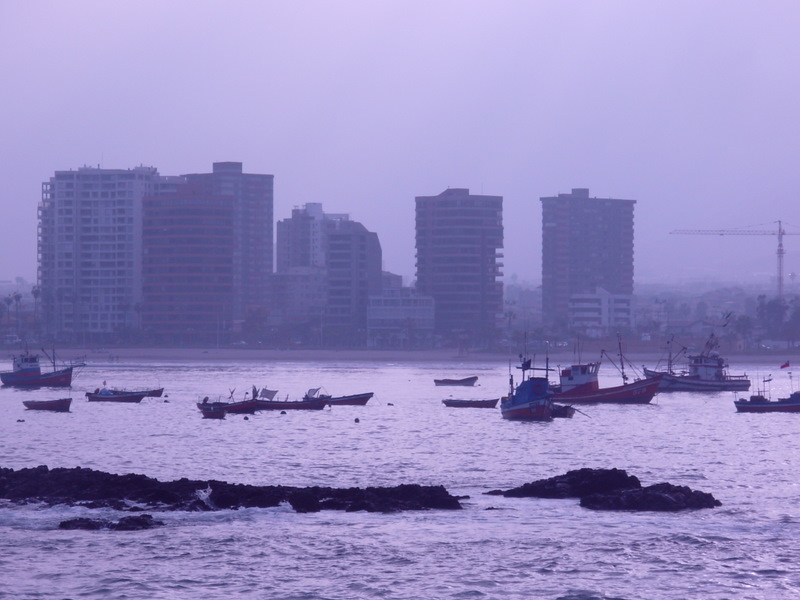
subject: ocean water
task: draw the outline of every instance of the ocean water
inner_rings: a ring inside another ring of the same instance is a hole
[[[115,511],[0,503],[0,598],[151,598],[407,599],[415,598],[680,599],[768,599],[800,597],[800,414],[737,415],[731,394],[661,393],[650,406],[586,406],[572,419],[543,423],[505,422],[497,409],[453,409],[442,406],[443,397],[489,398],[507,393],[509,364],[451,361],[436,363],[368,362],[92,362],[74,379],[72,412],[65,414],[25,411],[22,399],[63,397],[65,391],[0,389],[0,465],[7,467],[85,467],[118,473],[140,473],[166,481],[183,477],[255,484],[346,487],[411,483],[442,485],[463,499],[464,510],[379,514],[334,512],[296,514],[288,507],[202,513],[153,513],[166,527],[140,532],[60,531],[57,523],[72,517],[120,518]],[[646,484],[666,481],[711,493],[723,503],[720,508],[671,514],[595,512],[580,507],[577,500],[508,499],[484,494],[584,467],[623,468]],[[223,421],[203,420],[194,404],[204,396],[241,399],[253,384],[278,389],[280,398],[298,399],[308,388],[321,386],[334,395],[374,391],[368,406],[226,417]],[[166,387],[166,398],[148,398],[139,404],[88,403],[83,394],[103,383],[120,388]],[[749,362],[731,368],[759,380],[773,372],[772,397],[788,396],[793,382],[777,366]],[[433,378],[479,375],[475,388],[434,387]],[[620,380],[612,367],[601,369],[601,384],[614,385]]]

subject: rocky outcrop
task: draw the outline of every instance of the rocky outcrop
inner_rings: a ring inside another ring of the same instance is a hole
[[[636,476],[628,475],[626,471],[619,469],[598,469],[584,468],[567,472],[566,474],[532,482],[509,490],[494,490],[488,493],[492,495],[501,495],[507,497],[572,498],[580,498],[591,494],[640,487],[640,482]]]
[[[350,488],[342,489],[323,487],[300,488],[284,486],[263,486],[236,484],[213,480],[206,481],[183,479],[167,482],[163,482],[138,474],[119,475],[83,468],[55,468],[39,467],[16,470],[0,467],[0,497],[17,503],[40,502],[131,511],[158,510],[203,511],[252,507],[264,508],[275,507],[286,501],[298,512],[316,512],[320,510],[335,510],[381,512],[436,509],[461,509],[459,501],[442,486],[425,486],[410,484],[387,487]]]
[[[678,511],[690,509],[712,508],[721,506],[721,502],[714,498],[712,494],[691,489],[686,486],[679,486],[668,483],[660,483],[638,489],[618,490],[613,493],[597,493],[581,498],[580,505],[586,508],[598,510],[662,511]]]
[[[585,468],[567,472],[566,474],[532,482],[509,490],[493,490],[487,494],[509,497],[570,498],[580,498],[580,506],[597,510],[662,511],[677,511],[690,509],[711,508],[722,505],[711,494],[668,483],[660,483],[642,488],[639,479],[620,469],[595,469]]]

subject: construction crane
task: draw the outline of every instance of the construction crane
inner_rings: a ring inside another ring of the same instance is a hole
[[[777,255],[777,299],[783,300],[783,284],[784,258],[785,254],[783,242],[784,235],[800,235],[800,233],[786,232],[782,225],[782,220],[777,221],[777,231],[762,230],[675,230],[670,232],[670,234],[707,235],[777,235],[778,240]]]

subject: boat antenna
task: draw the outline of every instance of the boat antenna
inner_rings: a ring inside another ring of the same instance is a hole
[[[625,372],[624,363],[625,362],[623,353],[622,348],[621,335],[617,332],[618,342],[618,348],[620,363],[623,384],[626,384],[628,381],[628,377]]]

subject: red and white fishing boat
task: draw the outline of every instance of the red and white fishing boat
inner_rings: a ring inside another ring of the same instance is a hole
[[[554,400],[567,404],[611,403],[618,404],[643,404],[650,403],[659,390],[660,382],[660,377],[639,379],[629,382],[624,367],[625,358],[622,354],[620,341],[620,369],[623,385],[601,388],[599,384],[598,375],[601,362],[577,363],[559,370],[559,384],[555,388]]]

